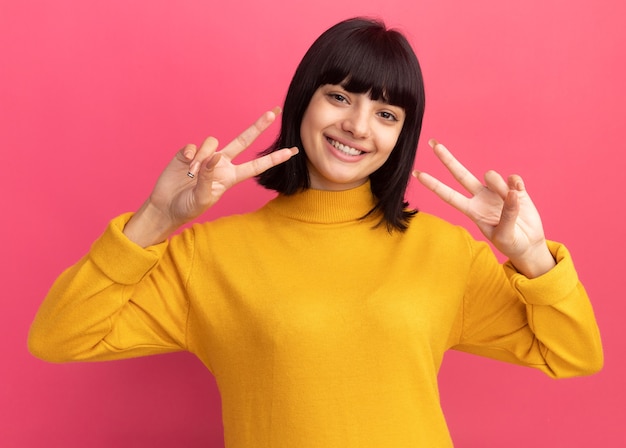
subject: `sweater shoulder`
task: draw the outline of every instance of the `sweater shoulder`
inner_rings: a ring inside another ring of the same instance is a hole
[[[443,238],[460,238],[473,240],[473,238],[468,231],[468,230],[461,226],[450,222],[438,216],[425,212],[421,211],[414,216],[409,225],[407,232],[424,234],[422,233],[427,233],[431,236],[437,236]]]
[[[235,214],[218,217],[209,221],[196,222],[182,233],[192,233],[196,244],[204,245],[211,241],[224,241],[232,239],[239,239],[247,235],[251,232],[266,231],[269,221],[262,211],[265,208],[241,214]]]
[[[406,232],[408,238],[412,240],[417,239],[424,245],[428,246],[440,251],[454,252],[457,256],[472,259],[480,253],[487,252],[492,252],[489,244],[482,240],[477,239],[464,227],[458,224],[452,223],[438,216],[425,212],[420,211],[411,221],[409,227]]]

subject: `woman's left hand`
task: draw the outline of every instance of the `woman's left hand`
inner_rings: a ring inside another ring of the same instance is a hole
[[[413,173],[421,183],[442,199],[469,217],[498,250],[508,257],[518,271],[530,278],[538,276],[554,267],[555,261],[548,249],[540,216],[525,188],[522,178],[518,175],[512,175],[506,180],[495,171],[488,171],[484,176],[484,184],[480,181],[468,170],[441,144],[431,139],[429,143],[435,154],[460,184],[470,193],[471,197],[465,196],[427,173],[417,171]]]

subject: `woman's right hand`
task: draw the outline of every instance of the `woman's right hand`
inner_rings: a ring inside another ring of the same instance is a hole
[[[149,198],[127,223],[123,231],[129,239],[144,247],[164,241],[180,226],[196,218],[217,202],[228,189],[240,182],[258,175],[270,168],[286,161],[298,152],[297,148],[286,148],[238,165],[233,164],[232,160],[249,146],[264,131],[270,126],[279,112],[278,108],[264,114],[252,125],[222,149],[217,151],[218,143],[215,138],[209,136],[199,148],[190,144],[181,149],[161,174]]]

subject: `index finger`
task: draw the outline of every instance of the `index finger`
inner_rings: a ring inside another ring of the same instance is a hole
[[[266,112],[260,117],[249,127],[223,148],[220,152],[230,160],[234,159],[238,155],[251,145],[275,120],[281,110],[278,106],[273,109]]]
[[[298,153],[298,149],[296,146],[291,148],[284,148],[242,164],[236,166],[236,176],[235,183],[254,177],[275,166],[285,162]]]
[[[442,182],[431,175],[423,172],[415,171],[414,175],[423,185],[434,193],[445,202],[449,204],[458,210],[465,214],[469,214],[469,203],[470,199]]]

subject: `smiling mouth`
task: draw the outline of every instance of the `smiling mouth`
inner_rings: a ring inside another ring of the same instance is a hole
[[[353,156],[357,156],[363,154],[364,152],[343,144],[336,141],[327,137],[327,140],[334,148],[347,155]]]

